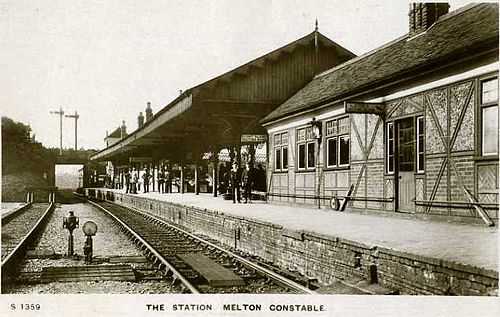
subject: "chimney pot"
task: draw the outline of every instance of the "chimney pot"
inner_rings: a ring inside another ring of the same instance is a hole
[[[138,116],[138,128],[141,128],[144,124],[144,117],[141,111]]]
[[[121,138],[123,138],[127,135],[125,121],[124,119],[122,122],[121,130],[120,128],[121,136]]]
[[[151,120],[153,116],[153,112],[151,108],[151,103],[149,102],[147,102],[147,107],[145,111],[146,117],[146,122],[150,121]]]

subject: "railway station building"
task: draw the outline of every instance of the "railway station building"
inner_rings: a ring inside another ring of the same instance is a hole
[[[365,211],[410,213],[426,217],[432,215],[450,220],[481,218],[487,222],[493,218],[498,219],[498,68],[498,3],[470,4],[451,13],[447,3],[418,3],[410,5],[408,33],[374,50],[323,72],[262,120],[269,135],[268,195],[270,201],[323,206],[338,203],[333,197],[338,197],[340,203],[345,196],[350,196],[348,207]]]
[[[194,194],[200,193],[200,181],[207,165],[211,165],[214,185],[226,162],[257,162],[263,158],[255,149],[257,144],[264,145],[266,158],[264,193],[268,203],[235,204],[205,195],[142,193],[131,195],[115,189],[85,188],[85,195],[135,209],[191,231],[205,235],[225,245],[304,277],[312,287],[333,286],[340,280],[351,286],[368,285],[357,289],[370,294],[394,294],[393,289],[404,294],[475,295],[498,295],[497,229],[462,225],[457,222],[475,222],[493,226],[498,223],[498,68],[498,3],[471,4],[450,13],[446,3],[419,3],[410,5],[408,33],[370,52],[358,57],[322,35],[317,30],[300,39],[186,91],[153,115],[151,109],[138,118],[139,128],[127,135],[115,133],[106,148],[90,157],[92,162],[111,161],[116,175],[131,167],[153,170],[153,177],[167,165],[180,174],[180,193],[184,192],[185,177],[194,174]],[[446,220],[419,222],[418,218]],[[331,208],[353,212],[330,212]],[[378,217],[373,214],[391,215],[395,217]],[[217,197],[216,185],[211,192]]]
[[[231,167],[229,162],[237,161],[241,167],[245,162],[262,163],[262,157],[267,151],[268,137],[260,121],[309,82],[319,73],[353,58],[354,54],[321,34],[317,27],[313,32],[297,40],[199,85],[184,91],[175,99],[153,115],[149,102],[145,120],[141,113],[138,118],[138,129],[126,135],[117,130],[107,137],[106,148],[91,157],[92,161],[111,161],[118,179],[123,181],[123,172],[133,167],[140,169],[148,168],[152,170],[153,185],[158,173],[169,166],[183,185],[188,174],[194,181],[194,190],[197,194],[202,186],[198,186],[206,174],[216,179],[219,166]],[[217,195],[217,186],[212,186],[213,194]],[[207,169],[207,161],[211,168],[212,174]],[[256,151],[256,147],[260,147],[263,151]],[[184,184],[179,191],[184,192]]]
[[[93,156],[91,160],[112,162],[117,176],[123,180],[123,171],[132,166],[150,166],[153,180],[166,162],[176,170],[182,185],[187,175],[193,175],[195,193],[200,191],[199,181],[207,174],[212,176],[213,184],[217,184],[218,169],[225,167],[220,158],[228,156],[228,161],[255,162],[255,145],[265,146],[267,156],[265,190],[268,201],[340,209],[347,207],[365,212],[406,213],[425,218],[444,218],[448,220],[483,221],[490,225],[498,215],[498,5],[493,3],[471,4],[450,13],[447,3],[416,3],[410,5],[408,33],[372,51],[357,57],[316,30],[304,37],[184,92],[153,116],[149,105],[149,115],[145,123],[143,118],[137,130],[121,138]],[[217,185],[210,189],[217,196]]]

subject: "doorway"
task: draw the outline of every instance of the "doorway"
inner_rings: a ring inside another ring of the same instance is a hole
[[[415,184],[414,177],[415,173],[416,149],[415,124],[414,118],[408,118],[397,121],[397,163],[396,174],[398,193],[398,211],[405,212],[414,212],[414,202],[411,200],[415,199]]]

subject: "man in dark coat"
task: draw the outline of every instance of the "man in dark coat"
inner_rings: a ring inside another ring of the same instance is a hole
[[[251,202],[251,190],[254,182],[253,171],[251,168],[249,163],[246,163],[245,166],[241,174],[241,182],[243,189],[243,194],[245,199],[244,203],[248,203]]]
[[[157,176],[158,182],[158,192],[160,193],[164,193],[165,191],[164,186],[165,180],[164,175],[164,171],[162,170],[161,169],[158,173],[158,178]]]
[[[127,169],[124,176],[125,180],[125,191],[126,193],[130,193],[132,191],[131,188],[130,183],[131,175],[129,170]]]
[[[236,201],[241,202],[240,191],[240,177],[241,179],[240,173],[237,162],[233,162],[232,168],[230,172],[230,178],[231,194],[233,198],[233,203],[236,203]]]
[[[168,170],[165,171],[165,177],[164,175],[165,181],[165,193],[172,193],[172,175],[170,171]]]
[[[149,185],[150,177],[149,168],[146,168],[144,174],[142,175],[143,181],[143,191],[144,193],[148,193],[149,191]]]

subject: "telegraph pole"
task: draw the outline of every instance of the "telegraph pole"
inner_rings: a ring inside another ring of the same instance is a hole
[[[50,111],[51,114],[58,114],[60,117],[60,155],[62,155],[62,118],[64,114],[64,110],[63,112],[62,108],[61,106],[59,111]]]
[[[65,117],[72,118],[74,118],[75,122],[75,151],[77,151],[77,121],[79,117],[78,113],[77,112],[76,110],[74,115],[65,115]]]

